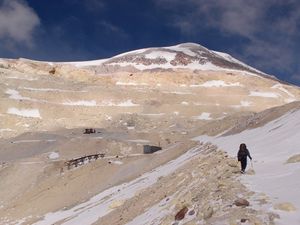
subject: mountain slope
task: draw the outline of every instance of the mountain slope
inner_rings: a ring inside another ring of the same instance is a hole
[[[212,51],[192,42],[169,47],[144,49],[122,54],[106,60],[70,63],[41,62],[22,59],[18,60],[0,60],[0,115],[3,119],[0,122],[1,127],[0,136],[7,137],[19,134],[26,131],[57,129],[63,127],[73,128],[87,126],[112,126],[118,129],[127,129],[122,123],[117,123],[114,118],[121,118],[135,123],[142,131],[154,128],[167,129],[175,123],[179,123],[181,127],[189,129],[188,120],[200,125],[204,122],[220,119],[235,113],[248,112],[257,112],[272,107],[300,100],[300,89],[295,86],[285,84],[246,65],[226,54]],[[163,128],[157,116],[168,121]]]
[[[199,137],[195,139],[201,142],[173,160],[165,164],[139,176],[135,179],[112,187],[72,207],[38,216],[38,221],[34,224],[38,225],[45,224],[78,224],[78,220],[82,224],[121,224],[136,225],[184,223],[207,224],[224,224],[238,222],[245,218],[249,223],[268,224],[296,224],[299,220],[299,195],[298,191],[299,183],[299,160],[294,163],[287,163],[288,159],[298,153],[296,146],[300,128],[300,103],[278,109],[285,115],[273,119],[261,127],[244,131],[235,135],[211,137]],[[235,157],[237,148],[241,142],[246,142],[254,159],[255,176],[250,172],[242,177],[237,174],[238,170],[237,162],[211,144],[202,144],[208,140]],[[250,203],[250,207],[240,208],[232,205],[238,197],[246,198]],[[188,211],[185,217],[181,222],[174,220],[175,214],[185,207]],[[247,188],[256,192],[249,192],[244,186],[239,183],[240,178]],[[31,218],[22,218],[26,221],[37,221]],[[159,152],[153,157],[160,157]],[[290,112],[284,113],[287,107]]]
[[[236,156],[240,143],[246,143],[254,160],[255,176],[247,175],[243,177],[243,181],[251,190],[262,192],[270,196],[273,204],[271,211],[279,213],[282,218],[277,224],[298,224],[300,220],[299,212],[300,208],[300,195],[299,191],[300,169],[299,150],[298,145],[300,134],[300,103],[298,102],[293,108],[279,118],[274,118],[269,122],[257,128],[252,128],[245,127],[243,131],[234,134],[217,136],[215,137],[201,136],[195,139],[206,142],[207,141],[211,142],[224,150],[234,157]],[[278,111],[285,111],[285,107],[277,108]],[[276,113],[269,110],[270,118]],[[252,168],[249,164],[248,167]]]
[[[215,146],[196,142],[190,139],[200,135],[209,135],[218,137],[201,137],[204,141],[227,140],[233,143],[230,138],[235,137],[237,141],[241,141],[239,134],[248,136],[246,141],[255,159],[260,157],[269,163],[257,162],[261,166],[257,173],[264,174],[263,165],[275,166],[283,162],[274,157],[274,165],[264,154],[272,154],[268,149],[263,153],[263,138],[270,139],[279,146],[283,147],[281,141],[290,139],[283,134],[298,134],[285,119],[273,121],[290,110],[299,109],[300,87],[289,85],[250,67],[224,53],[211,51],[197,44],[188,43],[170,47],[142,49],[98,61],[65,63],[41,62],[23,59],[16,60],[0,59],[0,224],[51,224],[58,220],[60,224],[81,224],[81,218],[87,223],[106,224],[139,224],[141,220],[149,224],[157,223],[178,224],[192,222],[217,224],[240,223],[241,219],[247,219],[249,223],[272,224],[277,216],[277,211],[270,211],[273,202],[266,196],[249,191],[239,180],[240,176],[237,162]],[[185,206],[189,208],[188,215],[182,222],[174,221],[174,215]],[[233,206],[237,196],[250,200],[251,207],[241,208]],[[162,147],[162,151],[152,154],[143,154],[143,146],[147,144]],[[285,116],[298,128],[297,118],[289,115]],[[227,150],[233,154],[238,143],[234,142]],[[279,156],[292,153],[292,148],[285,152],[277,148]],[[84,129],[95,129],[95,133],[89,134]],[[249,128],[256,128],[255,133],[247,133]],[[253,139],[248,141],[252,134]]]

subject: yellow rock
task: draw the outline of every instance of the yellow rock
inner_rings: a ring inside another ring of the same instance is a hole
[[[174,218],[165,218],[165,220],[164,218],[162,222],[161,220],[161,225],[167,225],[172,224],[172,223],[174,220]]]
[[[248,175],[255,175],[255,171],[253,169],[249,169],[246,173]]]
[[[227,164],[231,167],[238,167],[239,166],[239,162],[235,160],[230,160],[230,162],[229,160]]]
[[[109,207],[110,208],[112,209],[117,208],[123,205],[125,201],[126,200],[116,200],[114,201],[113,201]]]
[[[300,154],[296,154],[298,155],[294,155],[288,159],[286,163],[295,163],[300,162]]]
[[[291,203],[287,202],[282,202],[284,203],[279,203],[274,206],[274,209],[276,209],[284,211],[288,211],[288,212],[292,211],[296,211],[296,207]]]
[[[185,206],[187,206],[189,208],[191,204],[192,200],[192,194],[190,191],[188,192],[183,196],[178,197],[173,199],[171,203],[171,205],[175,205],[175,209],[179,210],[183,208]]]
[[[203,217],[204,219],[208,219],[211,218],[214,212],[213,208],[210,206],[209,206],[205,208],[203,212]]]

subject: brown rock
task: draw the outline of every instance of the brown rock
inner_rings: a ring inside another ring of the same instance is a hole
[[[52,68],[49,72],[49,74],[55,74],[56,71],[55,68]]]
[[[234,205],[238,206],[245,207],[250,205],[248,201],[245,199],[240,198],[234,201]]]
[[[175,216],[175,220],[182,220],[185,216],[185,215],[188,211],[188,209],[185,205]]]

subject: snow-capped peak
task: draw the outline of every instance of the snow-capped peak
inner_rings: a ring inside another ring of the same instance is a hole
[[[157,47],[140,49],[120,54],[108,59],[97,60],[81,62],[72,62],[72,64],[78,67],[103,67],[107,68],[112,67],[121,69],[128,68],[136,70],[168,69],[179,69],[202,70],[212,70],[216,71],[223,70],[232,70],[245,71],[262,75],[266,75],[264,73],[253,68],[245,64],[225,53],[212,51],[196,43],[183,43],[177,45],[166,47]]]

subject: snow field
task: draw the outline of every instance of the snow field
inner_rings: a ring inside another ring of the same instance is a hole
[[[270,196],[274,204],[285,202],[290,202],[298,209],[294,212],[289,212],[272,209],[282,217],[278,222],[279,225],[290,224],[299,224],[300,220],[300,163],[286,164],[287,159],[292,156],[299,153],[300,121],[300,110],[290,112],[279,118],[270,122],[262,127],[244,131],[240,133],[228,136],[218,136],[214,137],[202,136],[195,138],[195,140],[211,142],[235,157],[241,143],[246,143],[254,162],[255,175],[246,175],[242,177],[242,181],[246,184],[247,187],[256,192],[263,192]]]
[[[280,96],[276,93],[272,92],[263,92],[255,91],[251,91],[249,95],[249,96],[262,97],[273,98],[277,98]]]
[[[84,100],[80,100],[82,101],[67,101],[63,103],[63,105],[74,106],[97,106],[97,104],[95,100],[88,101]]]
[[[71,106],[86,106],[91,107],[102,106],[106,107],[107,106],[127,107],[130,107],[139,106],[139,104],[134,104],[131,99],[118,103],[114,103],[113,101],[102,101],[101,103],[97,104],[96,100],[90,100],[72,101],[67,101],[61,104]]]
[[[128,82],[122,82],[118,81],[117,83],[116,81],[116,85],[127,86],[141,86],[139,85],[143,86],[147,86],[150,85],[146,83],[142,83]]]
[[[296,97],[286,89],[284,88],[282,84],[279,83],[271,87],[273,89],[278,89],[287,94],[289,97],[294,98]]]
[[[26,97],[21,96],[19,92],[16,90],[11,89],[7,89],[5,93],[8,94],[10,99],[21,100],[33,100],[33,99]]]
[[[67,93],[72,92],[70,93],[74,92],[78,92],[83,93],[81,92],[86,92],[88,91],[83,91],[67,90],[63,89],[47,88],[40,88],[24,87],[19,88],[22,89],[31,91],[44,92],[65,92]]]
[[[199,146],[192,148],[187,152],[176,159],[171,161],[166,164],[159,167],[135,179],[130,182],[115,186],[104,191],[93,197],[87,201],[69,209],[46,214],[42,220],[38,221],[35,225],[45,225],[52,224],[60,222],[61,225],[75,225],[79,224],[84,225],[88,225],[92,224],[102,217],[106,215],[114,210],[111,206],[115,201],[122,202],[135,196],[135,193],[139,192],[144,189],[156,183],[159,177],[168,175],[175,171],[178,168],[186,163],[194,157],[201,153],[203,146]]]
[[[176,46],[164,47],[164,49],[174,50],[173,51],[181,52],[187,55],[192,56],[192,57],[197,56],[197,54],[189,49],[190,48],[184,47],[181,46],[183,45],[174,45]]]
[[[12,107],[14,108],[10,108],[7,110],[7,114],[10,114],[19,116],[23,117],[38,118],[43,118],[40,115],[39,110],[37,109],[20,109],[16,108]]]
[[[19,143],[33,143],[46,141],[47,142],[55,142],[56,140],[49,139],[47,140],[19,140],[11,142],[16,144]]]
[[[212,81],[208,81],[202,84],[196,85],[190,85],[190,87],[209,87],[207,88],[212,87],[242,87],[244,86],[239,83],[240,82],[232,83],[226,83],[225,81],[221,80],[210,80]]]
[[[59,158],[60,157],[59,153],[55,152],[51,152],[48,156],[49,159],[54,160]]]
[[[202,120],[211,120],[213,119],[209,116],[212,114],[205,112],[203,112],[200,116],[194,117],[195,119]]]
[[[8,76],[5,78],[10,79],[24,80],[31,81],[35,81],[39,79],[37,78],[32,78],[22,77],[12,76]]]
[[[175,59],[177,53],[169,52],[165,51],[161,51],[157,50],[158,51],[152,51],[152,52],[145,55],[145,58],[152,59],[160,58],[164,58],[169,62]]]
[[[249,107],[254,104],[252,103],[254,102],[248,101],[240,101],[240,105],[233,105],[230,107],[236,108]]]

